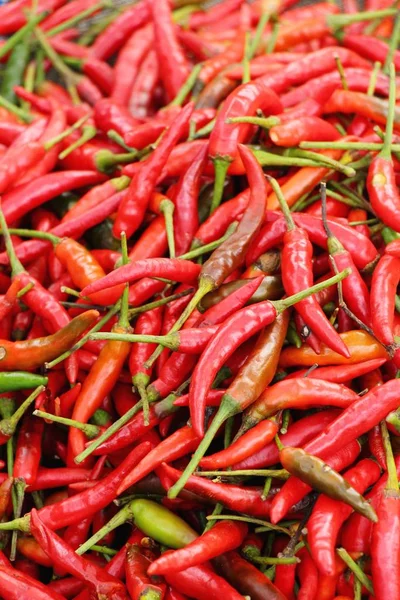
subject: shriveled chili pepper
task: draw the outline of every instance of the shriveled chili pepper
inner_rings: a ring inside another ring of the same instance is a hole
[[[308,454],[300,448],[284,447],[280,452],[280,458],[283,467],[287,469],[290,473],[317,490],[324,493],[335,500],[339,500],[345,503],[374,522],[378,520],[375,512],[368,502],[338,473],[332,469],[329,469],[322,460]],[[275,516],[272,511],[271,517],[274,521]]]
[[[322,495],[317,501],[307,525],[311,554],[319,569],[323,574],[332,575],[336,572],[336,565],[334,549],[336,544],[336,540],[343,523],[351,513],[351,507]],[[377,464],[369,459],[364,459],[348,471],[343,476],[359,493],[363,493],[368,487],[376,482],[380,474],[380,470]]]

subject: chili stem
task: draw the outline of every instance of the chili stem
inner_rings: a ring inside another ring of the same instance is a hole
[[[62,160],[64,159],[75,150],[82,146],[95,137],[97,133],[97,129],[94,126],[88,125],[82,128],[82,133],[81,137],[72,144],[62,151],[58,156],[59,159]]]
[[[94,13],[106,7],[112,8],[112,2],[109,0],[102,0],[102,1],[84,10],[78,14],[52,28],[46,32],[47,37],[51,37],[56,35],[68,29],[73,27],[80,22],[90,16]]]
[[[365,574],[359,566],[352,558],[344,548],[338,548],[337,552],[339,556],[348,567],[354,574],[354,575],[360,582],[368,590],[369,594],[370,592],[373,596],[374,594],[373,586],[370,580]]]
[[[381,429],[383,444],[384,445],[386,461],[388,476],[386,487],[387,490],[392,490],[399,491],[399,484],[397,474],[396,465],[394,459],[390,438],[386,423],[385,421],[381,421]]]
[[[400,35],[400,16],[397,15],[392,33],[390,37],[388,52],[386,56],[385,62],[384,64],[383,71],[388,74],[390,73],[390,65],[391,65],[396,51],[398,46]]]
[[[22,27],[15,33],[7,39],[0,49],[0,59],[4,57],[21,41],[45,18],[50,14],[46,11],[44,11],[36,15],[32,15],[26,24]]]
[[[197,80],[197,78],[202,68],[202,63],[198,63],[200,64],[195,65],[192,70],[187,79],[178,92],[176,96],[169,104],[164,107],[165,110],[172,106],[182,106],[182,105],[186,98],[193,88]]]
[[[271,16],[269,12],[263,12],[261,15],[257,25],[256,30],[249,49],[248,56],[249,62],[254,57],[260,45],[264,31],[269,21]]]
[[[220,246],[224,241],[228,239],[237,228],[238,222],[234,221],[236,222],[231,223],[227,229],[225,234],[217,240],[208,244],[201,246],[184,254],[179,257],[181,259],[191,260],[200,256],[207,253],[211,252]]]
[[[34,117],[28,112],[16,106],[12,103],[2,96],[0,96],[0,107],[4,108],[13,114],[26,123],[31,123]]]
[[[390,79],[389,90],[389,104],[386,125],[385,136],[382,149],[379,154],[380,157],[389,161],[391,160],[391,146],[393,131],[395,113],[396,105],[396,77],[395,68],[392,62],[389,67],[389,75]]]
[[[375,91],[378,74],[380,70],[382,65],[378,60],[374,64],[373,70],[372,70],[369,84],[367,92],[368,97],[369,96],[373,96]]]
[[[134,516],[132,512],[132,502],[126,505],[100,529],[94,534],[83,544],[76,550],[77,555],[82,555],[91,549],[94,544],[95,546],[97,542],[101,540],[104,536],[123,524]]]
[[[285,469],[274,470],[262,469],[256,469],[252,470],[245,470],[223,471],[202,471],[196,472],[196,476],[212,477],[230,477],[243,476],[254,477],[252,476],[270,477],[282,479],[288,479],[290,475]]]
[[[303,141],[299,143],[300,148],[309,149],[330,149],[351,150],[374,151],[381,151],[384,145],[379,143],[355,142],[344,142],[338,141],[328,142],[316,142]],[[393,151],[400,151],[400,144],[391,144],[390,148],[392,152]]]
[[[211,515],[206,517],[207,521],[214,520],[232,520],[254,524],[263,526],[267,528],[272,531],[278,531],[283,533],[287,535],[291,535],[290,534],[289,530],[280,526],[274,525],[270,522],[259,519],[246,516],[232,515],[219,515],[215,516]]]
[[[44,412],[40,410],[35,410],[33,413],[35,416],[43,418],[50,421],[68,426],[73,427],[81,431],[90,439],[97,437],[99,435],[100,431],[99,427],[87,423],[85,424],[75,420],[54,415],[50,413]]]

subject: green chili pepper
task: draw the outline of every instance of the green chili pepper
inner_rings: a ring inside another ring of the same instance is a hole
[[[8,392],[26,389],[32,389],[41,385],[46,386],[49,378],[27,372],[0,372],[0,393]]]
[[[136,498],[120,510],[109,522],[82,545],[78,548],[77,553],[81,555],[87,551],[107,534],[128,521],[132,521],[144,534],[165,546],[176,549],[186,546],[199,536],[186,522],[166,508],[150,500]]]
[[[7,100],[15,103],[17,99],[14,90],[14,86],[22,84],[24,74],[30,55],[30,47],[29,40],[23,40],[14,46],[10,54],[5,70],[3,71],[0,89],[0,94]]]

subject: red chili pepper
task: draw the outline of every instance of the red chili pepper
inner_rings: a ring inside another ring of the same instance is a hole
[[[140,123],[134,118],[132,116],[127,108],[118,104],[113,100],[109,98],[105,98],[96,103],[94,110],[94,118],[97,127],[106,133],[110,130],[114,130],[118,133],[123,136]]]
[[[379,261],[374,271],[371,286],[371,312],[372,326],[375,334],[380,341],[389,346],[393,345],[394,341],[394,317],[395,299],[396,291],[400,276],[400,260],[391,255],[384,255]]]
[[[114,82],[111,97],[114,102],[123,106],[128,106],[133,84],[136,78],[141,63],[146,55],[150,50],[154,42],[152,27],[148,25],[132,33],[128,40],[119,54],[114,69]],[[129,78],[126,74],[129,73]]]
[[[153,564],[149,558],[142,553],[140,547],[137,545],[130,545],[128,548],[126,558],[126,566],[127,588],[131,598],[143,598],[150,597],[158,600],[163,597],[163,591],[161,587],[154,582],[147,574],[149,567]]]
[[[44,429],[44,420],[31,416],[25,416],[18,434],[15,459],[13,473],[13,478],[23,478],[27,485],[35,485],[42,455],[41,448]]]
[[[149,117],[154,101],[154,96],[157,90],[157,86],[160,76],[158,59],[155,51],[150,51],[147,56],[143,61],[140,67],[135,81],[132,87],[131,94],[129,101],[129,109],[132,115],[137,118]]]
[[[316,116],[306,116],[272,127],[269,131],[269,135],[271,139],[276,145],[286,147],[296,146],[303,141],[326,141],[339,139],[340,135],[337,129],[324,120]]]
[[[154,575],[167,575],[171,572],[178,571],[202,564],[207,561],[241,545],[247,532],[247,525],[241,522],[229,521],[223,521],[218,523],[211,529],[186,546],[171,553],[165,554],[152,563],[148,570],[149,574]]]
[[[108,574],[104,570],[75,553],[66,543],[45,525],[41,519],[35,508],[31,513],[31,529],[32,533],[41,546],[52,558],[52,560],[56,567],[66,570],[89,586],[99,596],[104,595],[108,598],[112,598],[116,600],[122,600],[127,598],[126,589],[123,583],[116,578]]]
[[[378,61],[384,63],[389,50],[387,43],[379,38],[367,35],[356,35],[353,33],[346,33],[343,38],[343,44],[347,47],[365,56],[372,61]],[[397,70],[400,70],[400,52],[396,50],[392,56],[392,60]]]
[[[181,112],[177,119],[171,126],[150,158],[144,162],[139,172],[133,179],[126,196],[119,209],[113,230],[115,234],[118,238],[123,230],[129,238],[134,233],[141,223],[156,182],[165,164],[172,149],[182,136],[183,130],[188,124],[193,108],[193,104],[188,104]]]
[[[276,114],[282,111],[282,106],[278,97],[269,87],[261,82],[251,82],[240,86],[231,93],[225,101],[221,110],[218,114],[217,120],[210,136],[209,149],[209,154],[214,163],[215,175],[214,195],[210,213],[219,206],[222,196],[225,175],[231,162],[235,159],[238,153],[238,145],[246,141],[251,134],[252,126],[246,123],[231,123],[229,120],[239,115],[252,116],[258,108],[267,115]],[[246,165],[249,164],[249,156],[246,160]],[[240,157],[244,160],[243,155],[243,151]]]
[[[64,600],[65,597],[54,590],[48,589],[48,587],[30,576],[10,567],[0,565],[0,581],[3,594],[7,594],[7,598],[11,600],[17,600],[22,598],[27,592],[32,600]]]
[[[311,554],[318,568],[324,574],[333,576],[336,570],[335,551],[336,542],[340,529],[344,522],[351,515],[351,507],[345,504],[321,495],[317,501],[307,525],[310,548]],[[355,489],[360,493],[362,493],[377,481],[380,475],[380,470],[377,464],[369,459],[364,459],[344,474],[344,478]]]
[[[304,450],[319,456],[326,457],[331,455],[346,444],[348,444],[380,422],[388,413],[396,407],[398,389],[399,385],[396,380],[391,380],[384,385],[374,388],[364,396],[354,402],[347,408],[318,436],[304,446]],[[298,486],[294,480],[289,479],[274,500],[273,516],[277,523],[291,504],[292,498],[291,494]]]

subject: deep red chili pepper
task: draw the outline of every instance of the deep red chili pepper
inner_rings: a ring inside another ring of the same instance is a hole
[[[2,593],[7,595],[10,600],[16,600],[23,597],[27,592],[32,600],[62,600],[66,598],[54,590],[48,589],[48,587],[30,576],[10,567],[0,565],[0,578]]]
[[[140,65],[144,58],[151,48],[154,42],[152,29],[149,24],[133,33],[119,54],[114,69],[114,82],[111,97],[114,102],[125,107],[127,106],[132,92],[132,87],[137,75]],[[128,71],[129,77],[127,75]]]
[[[341,527],[346,519],[351,515],[351,507],[322,495],[317,501],[307,525],[310,548],[311,554],[319,570],[326,575],[332,575],[336,572],[335,549],[336,541]],[[380,475],[380,470],[377,464],[369,459],[364,459],[344,474],[344,478],[348,481],[353,488],[362,493],[377,481]]]
[[[370,372],[380,367],[386,362],[384,358],[378,358],[352,365],[342,365],[339,367],[319,367],[311,371],[306,369],[291,373],[285,378],[288,379],[307,377],[315,379],[321,379],[335,383],[345,383]]]
[[[20,430],[18,435],[13,473],[14,478],[23,478],[27,485],[35,485],[42,455],[41,450],[42,439],[44,431],[44,421],[36,417],[29,416],[25,416]]]
[[[290,295],[295,294],[313,285],[312,257],[313,253],[313,247],[306,231],[296,226],[287,204],[277,182],[271,180],[275,192],[278,198],[285,216],[287,230],[283,237],[282,264],[282,280],[286,293]],[[314,296],[310,296],[296,304],[296,309],[307,324],[318,337],[332,349],[345,357],[349,357],[349,353],[336,331],[330,324]]]
[[[155,41],[155,47],[157,54],[160,67],[160,75],[162,80],[169,100],[174,99],[180,89],[185,82],[190,72],[188,62],[176,37],[169,4],[166,0],[161,0],[156,6],[151,4]]]
[[[214,527],[186,546],[171,553],[165,554],[152,563],[148,571],[152,575],[159,574],[167,575],[169,572],[178,571],[202,564],[206,561],[218,556],[223,553],[236,548],[242,543],[247,532],[247,525],[241,522],[229,521],[224,521],[216,523]]]
[[[178,184],[178,188],[174,202],[175,203],[174,220],[174,232],[176,253],[178,257],[189,250],[194,236],[198,228],[199,223],[197,201],[204,167],[207,159],[208,147],[204,146],[200,150],[192,165],[181,178]]]
[[[131,598],[151,597],[155,600],[160,600],[163,596],[163,589],[153,581],[147,574],[149,566],[152,564],[150,558],[144,555],[141,551],[141,547],[135,544],[128,546],[126,558],[126,568],[127,588]]]
[[[394,343],[394,333],[393,329],[395,296],[400,274],[400,260],[394,256],[384,255],[379,261],[374,271],[371,286],[371,314],[373,330],[378,339],[383,343],[390,346]]]
[[[108,574],[104,570],[75,553],[66,543],[44,524],[35,508],[31,513],[31,529],[32,533],[41,546],[52,558],[53,563],[59,568],[65,569],[74,576],[81,580],[100,596],[104,595],[109,598],[117,600],[127,599],[126,589],[123,583],[116,578]]]
[[[318,117],[309,116],[300,118],[272,127],[269,131],[269,135],[271,139],[276,145],[286,147],[296,146],[301,142],[306,140],[313,141],[333,141],[339,139],[340,135],[337,129],[324,120]]]
[[[211,213],[219,206],[222,196],[224,180],[230,163],[234,160],[238,153],[238,145],[246,141],[251,134],[252,126],[246,123],[232,123],[228,120],[239,115],[252,116],[258,108],[267,115],[280,113],[282,109],[278,96],[266,85],[261,82],[252,82],[242,85],[231,93],[225,101],[221,110],[218,114],[217,120],[210,136],[209,149],[209,154],[214,163],[215,175],[214,195],[211,209]]]
[[[134,233],[141,223],[156,182],[165,164],[172,149],[179,140],[182,135],[184,129],[188,124],[193,108],[193,104],[188,104],[181,112],[177,119],[171,126],[154,152],[148,160],[144,162],[138,174],[133,179],[126,196],[119,209],[113,230],[115,235],[119,236],[124,230],[128,238]]]
[[[157,55],[155,51],[150,51],[147,56],[143,61],[140,67],[135,81],[132,87],[131,94],[129,101],[129,108],[132,115],[137,118],[144,118],[150,115],[160,75],[159,72],[159,65]]]

